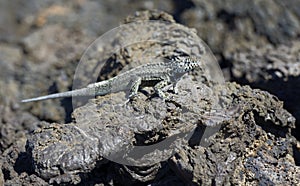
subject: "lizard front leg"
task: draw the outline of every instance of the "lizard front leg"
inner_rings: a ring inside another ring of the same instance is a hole
[[[130,99],[135,96],[136,96],[140,85],[141,85],[142,79],[141,77],[137,77],[132,80],[131,81],[132,83],[130,89],[128,98]]]
[[[173,91],[176,95],[178,92],[178,90],[177,81],[175,82],[173,82]]]
[[[173,91],[176,95],[178,92],[178,88],[177,84],[179,80],[180,80],[183,75],[183,73],[177,73],[179,74],[174,74],[176,75],[171,76],[170,80],[173,86],[172,89],[173,87]]]

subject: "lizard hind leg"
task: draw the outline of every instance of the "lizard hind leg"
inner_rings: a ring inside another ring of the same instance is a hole
[[[129,91],[127,96],[128,100],[134,98],[132,97],[136,96],[140,85],[141,85],[142,79],[143,78],[137,77],[135,78],[134,78],[130,81],[129,86],[129,88],[130,86]]]
[[[136,78],[132,78],[129,83],[128,82],[127,89],[125,89],[129,91],[126,91],[126,100],[122,105],[122,106],[126,106],[132,98],[136,96],[140,85],[141,85],[142,79],[139,77],[134,77]]]

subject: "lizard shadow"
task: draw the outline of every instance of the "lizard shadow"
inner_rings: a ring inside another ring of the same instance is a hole
[[[64,108],[65,112],[65,119],[64,117],[65,123],[68,123],[72,122],[72,116],[71,116],[73,112],[73,110],[72,97],[65,97],[67,98],[63,98],[60,102],[61,106]]]

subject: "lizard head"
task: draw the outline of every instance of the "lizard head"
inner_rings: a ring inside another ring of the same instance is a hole
[[[188,72],[200,66],[200,58],[189,56],[176,56],[173,60],[175,64],[175,71],[178,73],[183,73]]]

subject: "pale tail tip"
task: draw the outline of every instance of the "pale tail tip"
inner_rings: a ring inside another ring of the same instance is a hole
[[[37,98],[33,98],[21,100],[21,103],[33,102],[34,101],[44,100],[45,99],[39,97]]]
[[[20,103],[26,103],[32,101],[29,99],[25,99],[20,101],[22,102]]]

